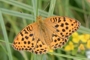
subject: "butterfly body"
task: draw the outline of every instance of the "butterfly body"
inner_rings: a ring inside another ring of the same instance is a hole
[[[39,34],[41,35],[38,36],[42,36],[41,40],[43,37],[43,42],[49,46],[50,46],[50,42],[52,42],[51,38],[51,34],[50,31],[47,26],[48,26],[44,21],[44,19],[43,21],[41,17],[37,17],[37,22],[36,22],[38,26],[37,25],[38,28],[37,29],[39,30]]]
[[[69,17],[54,16],[55,17],[50,17],[45,19],[45,21],[44,19],[43,21],[41,17],[38,17],[36,22],[31,24],[27,26],[16,36],[14,40],[13,47],[17,50],[24,50],[32,52],[38,54],[43,54],[47,52],[51,49],[54,50],[52,49],[56,49],[62,47],[67,41],[69,36],[79,28],[80,24],[79,22],[74,19],[68,18]]]

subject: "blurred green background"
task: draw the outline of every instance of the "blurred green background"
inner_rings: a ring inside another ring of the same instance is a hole
[[[0,0],[0,60],[85,60],[90,59],[90,49],[89,51],[90,47],[90,28],[89,30],[90,26],[90,0]],[[45,18],[51,16],[55,15],[62,16],[67,16],[71,18],[75,18],[77,20],[81,23],[80,29],[76,32],[69,38],[69,42],[67,42],[67,43],[63,48],[57,49],[53,52],[45,54],[39,55],[34,54],[29,52],[24,51],[20,51],[20,52],[13,49],[12,45],[11,47],[13,41],[15,37],[20,31],[21,30],[26,26],[31,23],[33,23],[36,19],[37,13],[41,16]]]

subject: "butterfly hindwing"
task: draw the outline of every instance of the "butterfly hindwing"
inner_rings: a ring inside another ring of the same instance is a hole
[[[50,47],[51,45],[51,49],[54,49],[61,48],[68,40],[67,36],[66,38],[60,38],[58,35],[54,34],[53,33],[52,39],[54,40],[52,41]]]
[[[44,44],[40,38],[38,38],[35,48],[33,51],[34,53],[39,54],[43,54],[47,52],[48,52],[48,47],[45,43]]]

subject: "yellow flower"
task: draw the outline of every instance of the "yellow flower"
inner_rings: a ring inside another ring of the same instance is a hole
[[[69,45],[68,45],[63,49],[67,51],[74,50],[74,45],[70,40]]]
[[[77,38],[75,37],[79,36],[77,32],[74,32],[72,35],[73,38]]]
[[[70,40],[69,45],[72,51],[73,49],[74,51],[74,45]]]
[[[90,35],[88,34],[82,34],[84,35],[80,35],[80,40],[85,43],[87,42],[87,41],[90,37]]]
[[[78,38],[74,38],[71,40],[75,43],[79,43],[80,39],[79,41],[79,36]]]
[[[52,48],[51,50],[50,48],[49,52],[53,52]]]
[[[63,49],[66,51],[70,51],[71,50],[69,45],[68,45]]]
[[[80,40],[79,36],[77,32],[76,32],[72,34],[72,38],[73,36],[72,40],[74,43],[78,43]]]
[[[84,34],[84,37],[87,41],[90,37],[90,35],[88,34]]]
[[[80,44],[78,48],[80,50],[85,50],[85,48],[83,44]]]
[[[89,50],[90,48],[90,40],[88,40],[86,46]]]

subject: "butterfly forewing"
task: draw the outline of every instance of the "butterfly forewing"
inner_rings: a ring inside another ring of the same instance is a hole
[[[27,26],[16,37],[14,40],[13,46],[16,50],[26,50],[26,51],[29,51],[37,54],[43,54],[43,53],[46,53],[48,51],[48,46],[42,41],[42,37],[40,36],[40,33],[38,33],[39,32],[38,25],[36,23],[34,23]],[[37,32],[38,31],[38,32]]]
[[[53,31],[52,36],[53,41],[51,43],[51,48],[55,49],[59,47],[62,47],[67,41],[69,36],[79,28],[80,24],[79,22],[74,19],[72,19],[67,17],[53,16],[55,17],[51,17],[47,18],[44,20],[48,28],[52,31]]]
[[[34,23],[35,24],[31,24],[27,26],[21,31],[20,32],[15,38],[14,40],[13,47],[17,50],[27,50],[32,52],[36,45],[36,42],[34,34],[36,32],[32,31],[34,30],[33,26],[36,24]]]

